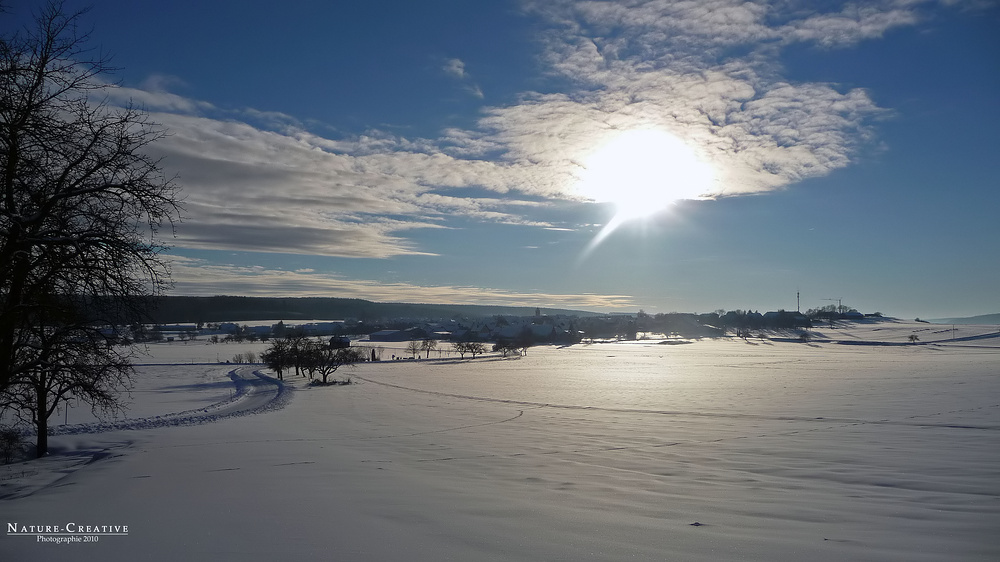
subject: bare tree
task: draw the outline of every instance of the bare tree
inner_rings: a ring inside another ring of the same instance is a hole
[[[93,342],[89,345],[76,339],[80,335],[76,330],[62,331],[46,327],[37,327],[31,340],[39,343],[44,352],[40,367],[27,372],[8,388],[8,398],[10,405],[14,406],[20,419],[31,424],[36,430],[36,457],[44,456],[47,451],[48,421],[59,405],[72,397],[79,398],[90,405],[95,414],[104,414],[120,411],[118,391],[129,384],[131,373],[131,364],[128,357],[122,353],[123,348],[104,345],[100,342]],[[72,342],[52,341],[67,337],[73,338]]]
[[[426,358],[428,358],[431,351],[435,350],[438,346],[438,342],[435,340],[429,338],[424,340],[420,344],[420,349],[426,352]]]
[[[292,365],[291,349],[292,345],[289,340],[281,339],[275,339],[271,343],[269,348],[261,353],[261,361],[276,373],[279,380],[283,380],[283,374],[284,370]]]
[[[303,339],[299,344],[296,350],[296,356],[297,364],[301,367],[304,377],[306,374],[311,381],[324,361],[324,351],[329,347],[321,343],[311,339]]]
[[[473,360],[478,354],[482,354],[486,352],[486,347],[483,343],[479,342],[468,342],[467,344],[466,351],[471,353]]]
[[[103,410],[114,401],[114,391],[128,385],[132,372],[129,349],[114,349],[116,334],[109,327],[138,324],[145,319],[150,296],[160,294],[170,281],[159,233],[165,226],[171,230],[179,215],[178,188],[162,174],[158,161],[148,156],[145,149],[165,135],[162,130],[149,121],[146,113],[132,106],[114,107],[104,94],[108,84],[102,77],[111,70],[105,58],[93,55],[86,47],[87,36],[76,33],[78,14],[65,14],[60,3],[52,2],[39,11],[33,28],[0,37],[0,392],[22,397],[34,390],[47,394],[44,400],[35,400],[36,418],[51,412],[55,404],[74,395]],[[101,392],[87,390],[73,377],[82,377]],[[40,434],[38,452],[44,454],[44,435]],[[17,407],[30,409],[26,401],[17,399]],[[75,382],[52,386],[54,380]]]
[[[319,349],[318,356],[317,371],[321,376],[323,384],[329,384],[328,377],[338,370],[341,366],[353,364],[364,361],[367,354],[362,351],[362,349],[354,347],[340,348],[328,348]]]
[[[294,367],[296,375],[305,376],[304,369],[306,366],[306,359],[310,345],[310,341],[301,330],[293,330],[287,332],[286,339],[288,346],[289,367]]]
[[[416,358],[417,354],[422,350],[421,344],[422,343],[416,340],[412,340],[408,342],[406,347],[406,351],[410,353],[412,358]]]
[[[503,357],[507,357],[510,354],[516,352],[520,354],[520,347],[510,339],[500,339],[493,345],[492,350],[494,352],[499,352]]]
[[[464,353],[471,353],[473,360],[476,355],[484,353],[486,350],[485,344],[478,342],[455,342],[453,345],[453,349],[458,352],[464,360]]]

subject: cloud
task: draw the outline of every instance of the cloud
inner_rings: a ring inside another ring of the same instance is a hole
[[[616,2],[542,0],[525,2],[525,12],[545,22],[540,58],[565,87],[561,91],[525,92],[509,104],[486,107],[474,128],[444,128],[437,138],[409,138],[380,129],[347,134],[281,113],[245,108],[227,110],[165,91],[178,82],[167,76],[153,76],[140,88],[111,88],[108,95],[115,100],[133,99],[145,105],[171,134],[153,148],[163,156],[167,173],[177,173],[186,195],[186,217],[175,243],[180,247],[378,258],[432,253],[415,242],[414,231],[455,227],[458,219],[545,228],[576,228],[576,224],[545,221],[546,207],[580,199],[574,188],[588,154],[610,135],[633,128],[662,128],[683,140],[717,171],[712,196],[731,196],[780,189],[849,165],[858,150],[873,138],[872,121],[885,113],[864,89],[843,89],[834,84],[795,81],[783,76],[778,54],[790,45],[808,43],[822,48],[845,47],[922,20],[928,2],[892,0],[860,4],[844,3],[818,12],[806,1],[750,2],[733,0]],[[453,58],[442,61],[442,71],[469,88],[475,88],[464,60]]]
[[[247,296],[272,296],[276,294],[299,297],[335,295],[346,298],[358,298],[382,302],[399,302],[533,306],[595,310],[629,309],[636,307],[633,298],[626,295],[532,293],[522,293],[486,287],[460,286],[425,286],[369,280],[347,279],[337,275],[320,273],[310,270],[291,271],[254,266],[237,266],[211,263],[202,260],[172,255],[172,269],[176,284],[172,294],[196,296],[209,296],[221,294],[235,294]]]
[[[823,47],[843,46],[879,36],[892,27],[915,24],[921,18],[912,2],[890,1],[859,6],[849,4],[829,12],[810,12],[811,4],[794,2],[770,3],[718,0],[699,2],[655,0],[643,2],[575,2],[557,0],[527,3],[527,11],[544,17],[549,23],[543,56],[551,73],[575,82],[577,89],[559,93],[525,94],[519,103],[488,109],[480,124],[494,142],[503,143],[507,159],[547,169],[549,181],[564,185],[574,183],[588,149],[615,132],[636,128],[662,128],[687,142],[703,160],[717,169],[713,195],[722,196],[777,190],[809,177],[819,176],[848,165],[860,147],[873,138],[872,121],[885,113],[862,88],[843,91],[833,84],[796,82],[781,77],[780,50],[793,43],[810,42]]]
[[[207,102],[190,99],[167,91],[168,86],[184,83],[177,78],[163,75],[153,75],[145,80],[142,87],[136,88],[129,88],[106,84],[104,91],[110,102],[122,105],[132,103],[149,111],[159,111],[186,114],[192,114],[215,109],[213,105]]]
[[[181,248],[222,249],[349,257],[385,258],[400,255],[428,255],[402,233],[419,229],[446,229],[445,219],[456,216],[494,223],[549,226],[546,222],[528,219],[521,214],[525,208],[540,206],[541,202],[510,197],[473,197],[448,195],[448,189],[476,186],[499,193],[507,193],[521,181],[502,164],[483,160],[464,160],[445,154],[423,141],[411,141],[376,132],[345,140],[329,140],[295,127],[288,119],[270,116],[282,131],[269,131],[239,121],[173,113],[152,114],[171,134],[155,146],[168,173],[176,173],[184,189],[186,219],[173,244]]]
[[[825,47],[832,47],[853,45],[863,40],[881,37],[888,30],[896,27],[912,25],[919,21],[920,15],[911,7],[886,5],[850,4],[837,13],[819,14],[790,23],[780,28],[780,34],[786,42],[814,42]]]
[[[460,80],[466,78],[465,69],[465,63],[458,58],[446,59],[443,69],[447,74],[451,75]]]
[[[484,95],[480,87],[476,84],[472,82],[465,69],[465,64],[462,60],[455,58],[446,60],[442,68],[445,73],[464,83],[464,87],[465,91],[477,98],[483,99]]]
[[[529,0],[524,3],[527,11],[551,22],[557,32],[549,37],[550,48],[565,41],[565,34],[592,39],[600,51],[617,57],[640,56],[646,59],[659,59],[665,56],[716,56],[722,48],[810,42],[825,46],[848,45],[880,36],[891,28],[913,24],[924,18],[923,5],[938,3],[927,0],[875,0],[864,2],[811,2],[803,0],[788,0],[777,2],[735,0],[654,0],[618,2],[563,0]],[[944,1],[945,5],[960,3]]]

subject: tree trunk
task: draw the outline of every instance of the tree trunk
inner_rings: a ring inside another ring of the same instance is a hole
[[[36,458],[42,458],[47,452],[47,422],[48,418],[47,397],[46,388],[44,384],[40,384],[36,386],[36,412],[35,416],[37,436],[36,441]],[[45,374],[41,374],[44,381]]]

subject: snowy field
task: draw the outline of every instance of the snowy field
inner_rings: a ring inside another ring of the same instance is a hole
[[[592,560],[862,560],[881,561],[1000,560],[1000,340],[996,327],[885,323],[816,328],[811,343],[734,338],[667,345],[651,341],[532,348],[524,358],[463,360],[433,351],[429,360],[365,363],[345,372],[357,385],[310,388],[292,375],[279,384],[262,367],[217,364],[240,352],[261,350],[261,345],[158,344],[144,359],[126,418],[95,421],[80,407],[61,412],[47,459],[0,467],[0,560]],[[70,525],[112,529],[89,543],[40,542],[25,526]],[[920,343],[905,344],[914,332]]]

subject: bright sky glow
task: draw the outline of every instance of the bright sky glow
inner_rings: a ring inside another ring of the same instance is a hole
[[[649,216],[682,199],[695,199],[709,194],[714,177],[711,167],[700,160],[692,148],[676,137],[664,131],[652,129],[636,129],[617,135],[585,159],[578,189],[581,194],[596,201],[613,203],[616,209],[616,221],[622,221]]]

